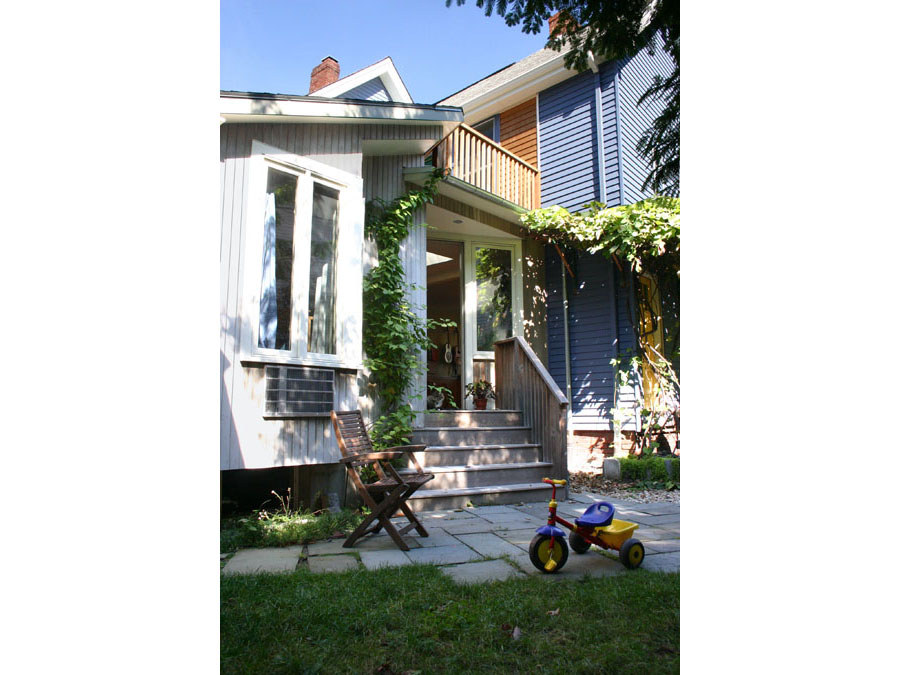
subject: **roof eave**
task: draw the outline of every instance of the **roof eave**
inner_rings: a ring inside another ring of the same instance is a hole
[[[361,101],[344,99],[328,99],[316,97],[288,96],[239,92],[227,92],[220,96],[220,118],[230,123],[280,123],[301,122],[368,123],[382,124],[390,123],[439,124],[452,128],[461,122],[464,116],[459,107]]]

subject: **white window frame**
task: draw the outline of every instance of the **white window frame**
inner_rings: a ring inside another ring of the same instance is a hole
[[[475,263],[475,248],[486,248],[506,250],[511,251],[512,296],[511,300],[512,324],[512,336],[519,336],[523,334],[523,303],[522,247],[521,240],[495,240],[480,237],[468,239],[465,244],[466,263],[464,267],[466,296],[465,303],[467,328],[466,332],[471,348],[471,357],[477,359],[493,359],[494,350],[477,350],[477,287]]]
[[[242,274],[241,345],[241,362],[321,366],[356,370],[362,367],[362,262],[364,203],[362,178],[315,160],[293,154],[254,140],[249,165]],[[269,167],[298,177],[292,274],[291,341],[289,350],[259,348],[259,316],[265,231],[264,226],[267,180]],[[335,273],[335,355],[308,353],[308,297],[313,188],[317,182],[339,191]]]

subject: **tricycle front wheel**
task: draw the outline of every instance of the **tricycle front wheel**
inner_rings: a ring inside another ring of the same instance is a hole
[[[555,537],[552,550],[550,548],[550,543],[551,537],[548,535],[536,535],[532,540],[529,549],[529,556],[532,563],[537,569],[545,573],[554,573],[560,570],[566,563],[568,556],[568,547],[563,537]],[[547,567],[549,560],[555,561],[555,565],[551,565],[549,570]]]
[[[641,542],[635,538],[630,538],[624,542],[619,553],[620,560],[625,567],[629,569],[634,569],[640,566],[644,558],[644,548]]]

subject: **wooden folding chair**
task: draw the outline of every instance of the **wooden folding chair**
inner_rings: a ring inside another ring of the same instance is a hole
[[[344,412],[331,411],[331,416],[339,447],[343,456],[341,460],[360,494],[370,513],[348,537],[342,546],[349,548],[362,536],[377,532],[383,527],[401,550],[408,551],[409,547],[401,536],[414,528],[423,537],[429,536],[427,531],[406,503],[407,499],[423,485],[434,478],[434,474],[424,472],[413,453],[424,449],[426,445],[398,446],[379,452],[373,450],[360,410]],[[401,477],[388,460],[408,454],[417,473]],[[367,484],[362,481],[357,468],[370,464],[379,480]],[[390,521],[391,516],[399,509],[411,523],[398,531]],[[376,502],[372,495],[381,495],[380,501]],[[371,529],[366,529],[377,520]]]

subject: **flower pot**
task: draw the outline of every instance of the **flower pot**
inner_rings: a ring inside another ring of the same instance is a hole
[[[480,398],[482,399],[475,398],[474,403],[475,409],[480,410],[485,410],[487,405],[487,398]]]

